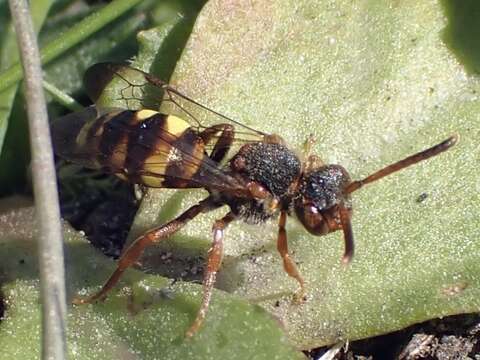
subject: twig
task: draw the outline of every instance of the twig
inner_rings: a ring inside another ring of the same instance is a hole
[[[23,0],[9,0],[10,8],[19,46],[25,78],[25,87],[29,124],[32,159],[33,186],[35,199],[37,228],[38,228],[40,278],[41,283],[42,317],[42,359],[61,360],[66,358],[66,342],[65,338],[66,328],[66,305],[64,263],[63,256],[63,243],[60,219],[55,171],[44,93],[43,92],[40,56],[27,1]]]

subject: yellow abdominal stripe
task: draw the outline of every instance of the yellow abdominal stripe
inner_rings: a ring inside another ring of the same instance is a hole
[[[184,131],[190,127],[189,123],[179,117],[172,115],[168,115],[165,120],[164,128],[166,132],[176,136],[180,136]],[[141,121],[149,118],[159,113],[157,111],[145,109],[137,112],[137,119]]]
[[[166,131],[176,136],[180,136],[186,130],[190,127],[190,124],[188,123],[184,120],[178,117],[171,115],[169,115],[166,120]]]
[[[159,113],[157,111],[146,109],[144,109],[142,110],[137,111],[136,116],[136,118],[140,121],[147,119]]]
[[[89,139],[88,137],[90,129],[96,124],[96,119],[94,118],[89,120],[82,126],[76,138],[76,143],[78,147],[82,147],[86,145],[88,143]],[[95,135],[96,136],[100,136],[103,129],[104,128],[100,127]]]
[[[159,188],[161,188],[163,184],[164,180],[164,178],[160,176],[159,177],[147,176],[143,175],[145,176],[141,176],[141,180],[144,185],[148,187]]]
[[[172,147],[169,153],[158,153],[149,157],[145,162],[144,166],[144,170],[154,174],[163,175],[166,173],[166,169],[171,161],[182,161],[181,157],[175,156],[178,150]],[[174,136],[179,137],[190,127],[190,124],[184,120],[174,115],[168,115],[165,119],[163,126],[164,131]],[[161,187],[164,179],[161,176],[157,177],[145,175],[141,177],[144,184],[151,187]],[[141,121],[151,117],[159,113],[151,110],[141,110],[137,112],[137,119]]]

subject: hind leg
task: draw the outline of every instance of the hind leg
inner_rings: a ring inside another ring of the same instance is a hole
[[[209,197],[198,204],[191,207],[175,219],[166,224],[149,231],[138,238],[124,251],[117,264],[117,268],[99,291],[86,298],[75,298],[73,301],[74,304],[80,304],[91,303],[97,300],[104,298],[113,287],[117,284],[125,270],[135,264],[138,260],[146,247],[169,237],[180,229],[191,220],[201,213],[214,209]]]

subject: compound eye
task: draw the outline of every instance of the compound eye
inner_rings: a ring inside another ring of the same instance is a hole
[[[304,226],[311,234],[316,235],[322,235],[326,234],[330,232],[328,225],[323,216],[321,212],[313,203],[307,202],[308,203],[296,204],[295,211],[298,218]]]

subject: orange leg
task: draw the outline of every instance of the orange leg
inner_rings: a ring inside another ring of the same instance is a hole
[[[198,330],[204,321],[211,297],[216,278],[217,273],[221,265],[223,257],[223,246],[224,230],[229,223],[233,221],[235,217],[232,213],[228,213],[225,217],[215,222],[213,226],[213,242],[211,247],[208,252],[208,259],[203,281],[203,296],[201,305],[194,321],[186,333],[186,337],[192,337]]]
[[[305,300],[306,292],[304,280],[299,271],[295,263],[290,256],[288,252],[288,247],[286,231],[285,227],[286,225],[286,217],[287,215],[285,211],[282,211],[280,215],[279,224],[279,229],[277,243],[277,248],[283,260],[284,269],[288,275],[296,279],[300,285],[300,289],[295,293],[294,298],[296,302],[302,302]]]
[[[164,225],[151,230],[135,240],[124,252],[118,262],[116,269],[104,285],[100,291],[86,298],[75,298],[73,301],[74,304],[80,304],[91,303],[97,300],[105,298],[107,294],[116,284],[125,270],[136,263],[146,247],[159,241],[167,238],[183,227],[186,223],[194,218],[201,213],[211,210],[216,207],[211,202],[209,197],[198,204],[191,207],[175,219]]]
[[[340,212],[340,216],[344,237],[345,247],[344,254],[342,258],[342,264],[346,264],[350,263],[353,257],[354,253],[354,241],[353,232],[351,224],[351,210],[349,210],[342,205],[339,210]]]

